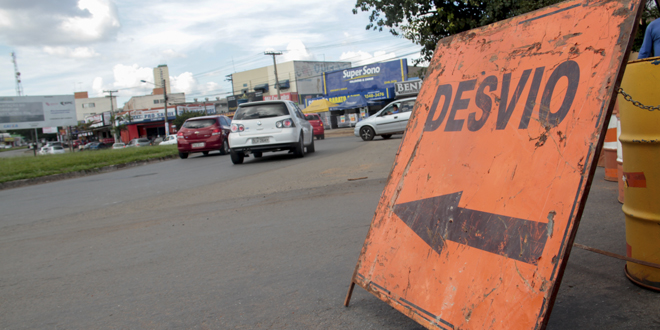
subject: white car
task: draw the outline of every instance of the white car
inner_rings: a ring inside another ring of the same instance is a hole
[[[117,142],[112,145],[112,149],[122,149],[126,147],[125,143]]]
[[[173,134],[174,135],[169,135],[164,138],[163,141],[158,145],[177,145],[177,135]]]
[[[42,147],[39,152],[39,154],[43,155],[54,154],[64,154],[65,152],[64,148],[60,146],[54,146],[50,147],[46,146],[47,147]]]
[[[252,155],[256,158],[261,157],[263,152],[292,151],[296,157],[303,157],[306,151],[310,153],[315,151],[312,125],[308,122],[297,104],[291,101],[278,100],[274,101],[250,102],[241,104],[236,111],[231,122],[231,132],[228,137],[231,159],[234,164],[241,164],[246,156]]]
[[[365,141],[373,140],[376,135],[380,135],[384,139],[388,139],[394,134],[405,132],[416,98],[416,97],[397,100],[392,102],[372,116],[358,122],[354,129],[355,136],[360,137]]]

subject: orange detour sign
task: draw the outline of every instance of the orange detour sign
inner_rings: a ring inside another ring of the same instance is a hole
[[[357,284],[429,329],[542,329],[547,322],[577,228],[613,107],[612,96],[621,79],[621,67],[629,52],[634,25],[641,12],[640,0],[592,1],[569,1],[505,21],[443,39],[439,43],[356,266],[351,285]]]

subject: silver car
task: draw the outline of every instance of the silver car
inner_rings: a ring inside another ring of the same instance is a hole
[[[231,159],[234,164],[241,164],[246,156],[252,155],[256,158],[261,157],[263,152],[290,151],[298,157],[303,157],[306,151],[311,153],[315,151],[312,125],[308,122],[296,103],[289,101],[277,100],[279,101],[267,101],[244,103],[238,106],[231,123],[231,132],[228,137]]]
[[[393,101],[375,114],[357,123],[354,129],[354,135],[360,137],[365,141],[373,140],[375,136],[379,135],[384,139],[388,139],[394,134],[403,133],[406,128],[415,103],[416,97]]]
[[[136,139],[132,139],[126,147],[137,147],[148,146],[152,143],[151,142],[149,139],[145,138],[134,138]]]

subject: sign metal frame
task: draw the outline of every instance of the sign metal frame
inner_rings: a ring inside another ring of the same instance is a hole
[[[615,100],[614,95],[620,81],[645,0],[589,1],[572,0],[443,39],[439,42],[358,260],[345,302],[347,307],[355,283],[429,329],[473,329],[544,328],[547,324],[582,214]]]

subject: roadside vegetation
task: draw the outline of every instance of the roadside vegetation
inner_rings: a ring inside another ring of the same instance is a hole
[[[26,149],[25,145],[20,147],[4,148],[0,148],[0,152],[4,152],[9,151],[21,149]]]
[[[54,155],[39,155],[35,157],[31,155],[23,157],[0,158],[0,183],[24,179],[36,178],[44,176],[74,172],[101,168],[107,166],[125,164],[140,161],[178,155],[178,150],[176,145],[169,145],[167,146],[139,147],[140,148],[127,148],[116,150],[109,149],[105,150],[77,152]]]

